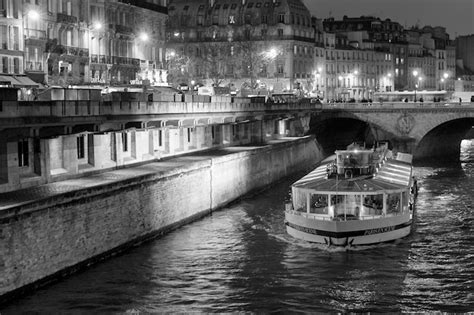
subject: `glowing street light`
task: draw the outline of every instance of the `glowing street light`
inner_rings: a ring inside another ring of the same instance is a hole
[[[272,48],[266,52],[267,57],[271,59],[277,58],[275,57],[278,55],[278,51],[277,49],[273,47],[274,48]]]
[[[147,34],[143,32],[143,33],[140,34],[139,37],[141,41],[148,41],[149,37],[148,34]]]
[[[35,10],[31,10],[26,14],[31,20],[35,21],[39,20],[40,16],[40,14]]]
[[[95,30],[101,30],[103,26],[102,23],[98,22],[94,22],[96,23],[93,23],[92,28]]]
[[[415,84],[414,99],[415,103],[416,101],[416,94],[418,86],[419,86],[417,82],[416,83],[417,79],[421,84],[421,77],[418,77],[418,71],[416,70],[415,69],[412,73],[415,79]]]

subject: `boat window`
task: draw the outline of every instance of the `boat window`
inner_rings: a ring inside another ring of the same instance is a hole
[[[331,198],[331,203],[334,207],[334,217],[344,220],[349,220],[358,219],[360,215],[361,207],[361,195],[332,195]]]
[[[331,196],[331,204],[334,208],[334,216],[337,217],[341,215],[344,215],[345,204],[344,199],[345,196],[343,195],[335,195]]]
[[[387,214],[400,212],[400,200],[401,196],[400,193],[394,193],[392,194],[388,194],[387,197]]]
[[[364,196],[363,203],[363,208],[362,213],[365,215],[381,215],[383,210],[383,196],[382,194],[378,194],[376,195],[368,195]]]
[[[304,191],[300,189],[293,189],[292,196],[293,194],[293,206],[296,211],[305,212],[307,212],[307,193]]]
[[[351,153],[344,155],[344,167],[348,167],[351,168],[360,166],[359,155]]]
[[[406,191],[402,192],[402,211],[404,212],[409,211],[408,204],[408,193],[409,192]]]
[[[323,214],[328,214],[328,196],[325,194],[311,194],[310,205],[310,213]]]

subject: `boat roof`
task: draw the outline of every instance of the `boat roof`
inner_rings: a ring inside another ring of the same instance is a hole
[[[372,175],[364,175],[349,179],[345,179],[343,175],[334,176],[327,178],[327,165],[334,160],[333,156],[322,161],[318,167],[292,185],[292,187],[312,190],[321,192],[360,193],[375,193],[380,191],[393,190],[400,190],[408,187],[410,183],[410,179],[412,175],[412,168],[411,164],[393,159],[388,159],[376,174]]]

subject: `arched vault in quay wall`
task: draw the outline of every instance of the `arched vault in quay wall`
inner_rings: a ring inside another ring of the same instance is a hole
[[[474,125],[474,109],[457,108],[448,110],[443,108],[439,109],[433,108],[417,108],[415,109],[399,109],[395,110],[385,109],[359,110],[342,109],[334,110],[324,110],[319,113],[312,115],[309,133],[314,134],[327,153],[331,153],[334,149],[341,148],[354,141],[364,141],[370,143],[376,140],[389,140],[396,151],[413,153],[415,160],[434,159],[441,159],[446,160],[459,159],[460,144]]]

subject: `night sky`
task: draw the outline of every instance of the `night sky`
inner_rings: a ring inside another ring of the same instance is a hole
[[[303,0],[313,15],[319,18],[326,18],[330,16],[340,20],[345,14],[349,17],[358,17],[362,15],[370,15],[382,18],[389,18],[407,28],[418,23],[421,28],[426,25],[437,26],[445,26],[452,40],[457,36],[474,34],[474,0]]]

